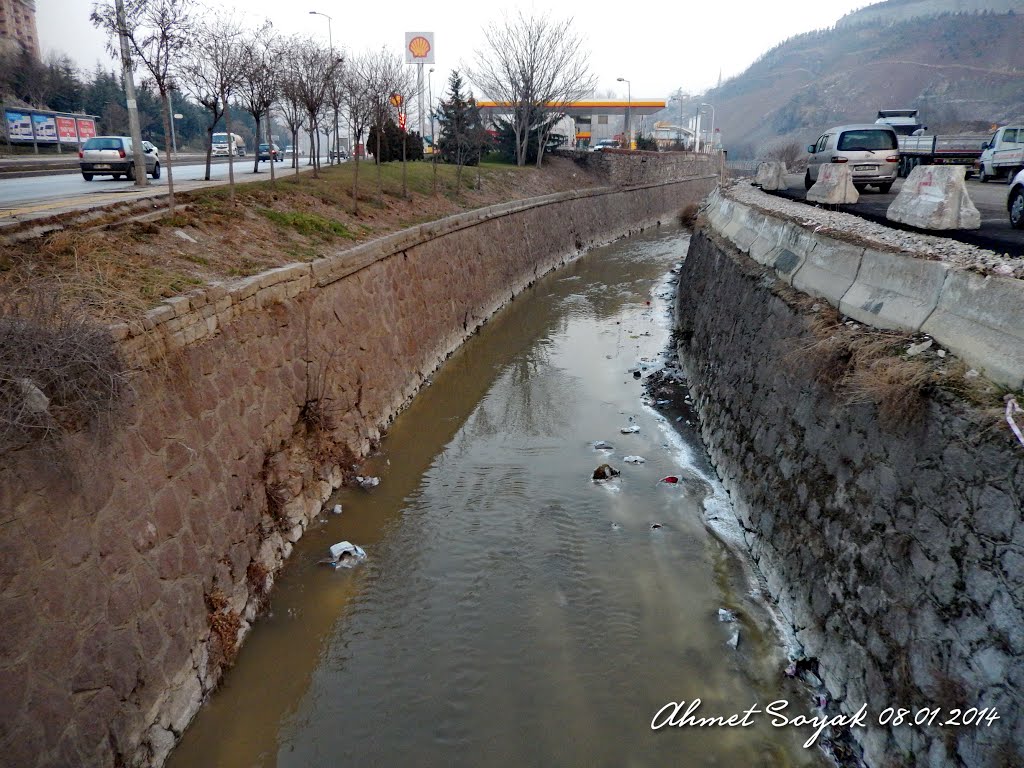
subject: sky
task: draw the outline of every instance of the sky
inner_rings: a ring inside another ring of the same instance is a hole
[[[308,11],[330,14],[333,45],[355,52],[386,46],[403,56],[405,31],[431,31],[435,34],[436,69],[431,79],[434,92],[442,91],[450,69],[463,69],[472,62],[474,51],[485,46],[484,25],[510,16],[548,13],[554,18],[574,17],[574,27],[590,51],[599,94],[627,98],[627,85],[616,81],[620,77],[630,80],[629,95],[634,98],[664,98],[679,88],[692,95],[705,91],[718,81],[739,74],[760,55],[794,34],[832,26],[845,13],[871,4],[871,0],[733,0],[721,5],[713,0],[663,3],[593,3],[579,6],[494,0],[490,2],[390,0],[386,3],[311,0],[217,0],[217,8],[233,9],[241,20],[256,26],[268,17],[280,33],[314,36],[328,42],[328,21]],[[97,61],[107,68],[119,66],[105,48],[105,36],[88,22],[94,0],[36,0],[38,32],[44,56],[51,51],[68,54],[83,69],[93,69]]]

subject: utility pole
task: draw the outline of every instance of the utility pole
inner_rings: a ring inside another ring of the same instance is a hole
[[[148,179],[146,174],[145,157],[142,151],[142,140],[128,37],[126,31],[126,21],[123,0],[115,0],[115,4],[120,44],[124,84],[126,95],[126,104],[128,112],[133,151],[135,186],[142,187],[148,186]]]

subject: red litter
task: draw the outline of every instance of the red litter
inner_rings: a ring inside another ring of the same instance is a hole
[[[679,478],[676,476],[667,476],[662,478],[660,482],[674,484],[679,482]]]

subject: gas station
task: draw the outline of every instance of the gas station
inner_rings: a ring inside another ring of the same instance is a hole
[[[610,100],[606,99],[589,99],[562,103],[546,103],[546,108],[553,112],[560,112],[573,121],[573,133],[576,148],[584,148],[597,141],[604,138],[624,140],[630,134],[635,143],[635,136],[640,134],[637,128],[644,130],[643,120],[666,108],[667,102],[663,99]],[[498,114],[507,115],[511,108],[510,102],[478,101],[477,105],[487,120]],[[646,133],[654,132],[652,124]]]

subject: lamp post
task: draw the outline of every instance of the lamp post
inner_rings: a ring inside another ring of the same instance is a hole
[[[626,123],[626,129],[628,137],[628,148],[633,149],[632,133],[631,128],[631,81],[622,77],[618,77],[617,82],[627,82],[627,100]]]
[[[714,105],[703,103],[702,102],[701,107],[710,107],[712,111],[712,115],[710,135],[709,143],[712,151],[714,150],[714,133],[715,113],[715,109]]]
[[[332,63],[332,76],[333,78],[334,57],[331,25],[332,17],[324,13],[310,10],[309,15],[320,15],[327,19],[330,55]],[[338,138],[337,121],[335,121],[334,130],[335,151],[337,152],[338,148]],[[328,156],[330,165],[331,159],[331,152],[329,147]]]

